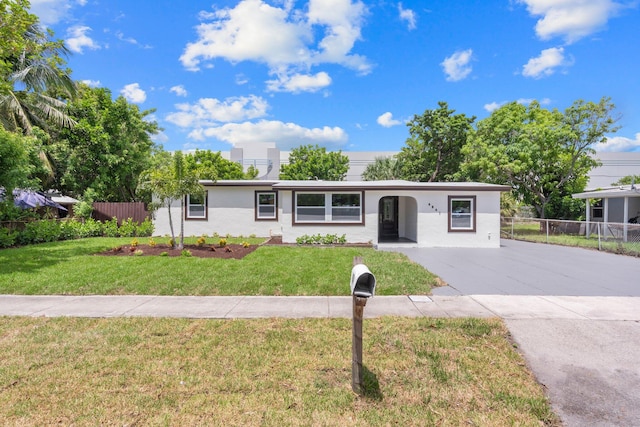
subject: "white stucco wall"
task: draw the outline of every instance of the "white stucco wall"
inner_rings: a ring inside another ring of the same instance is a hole
[[[208,220],[185,220],[185,236],[192,236],[220,234],[267,237],[282,234],[284,243],[295,243],[297,238],[304,235],[327,234],[346,235],[348,242],[378,244],[378,206],[381,198],[387,196],[399,196],[399,236],[415,241],[414,247],[500,247],[499,191],[413,191],[365,190],[364,206],[365,224],[352,225],[329,224],[325,225],[294,225],[292,219],[292,190],[280,190],[278,196],[278,221],[255,221],[255,190],[270,191],[271,186],[208,186]],[[472,232],[448,232],[448,195],[476,197],[476,230]],[[170,233],[168,222],[168,208],[161,208],[155,213],[155,235],[166,235]],[[178,201],[171,206],[175,231],[178,235],[181,213]]]
[[[200,220],[186,219],[184,223],[185,236],[191,236],[212,235],[216,232],[220,235],[245,236],[255,235],[259,237],[267,237],[281,234],[281,228],[278,221],[255,221],[255,209],[254,205],[255,191],[271,191],[271,187],[249,186],[251,187],[207,187],[208,197],[208,215],[207,220]],[[154,221],[154,235],[170,235],[168,216],[168,209],[164,207],[156,211]],[[179,235],[181,213],[179,200],[172,204],[171,212],[175,233]]]

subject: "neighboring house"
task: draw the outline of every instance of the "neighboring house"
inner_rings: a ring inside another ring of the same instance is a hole
[[[618,230],[607,227],[607,233],[613,233],[617,230],[624,241],[628,240],[629,227],[627,224],[640,224],[640,188],[634,184],[578,193],[572,195],[573,198],[586,200],[586,214],[587,234],[593,233],[592,228],[588,224],[595,222],[608,224],[613,223],[623,224]],[[634,234],[638,234],[639,228],[632,226]]]
[[[204,197],[185,197],[185,236],[214,235],[281,236],[284,243],[296,243],[296,238],[306,235],[326,234],[345,235],[348,242],[391,246],[406,245],[421,247],[500,247],[500,193],[511,189],[506,186],[478,183],[425,183],[402,181],[291,181],[235,180],[231,181],[200,181],[206,190]],[[155,235],[166,235],[170,233],[167,206],[155,211]],[[174,225],[178,230],[180,215],[180,202],[176,201],[171,206]]]

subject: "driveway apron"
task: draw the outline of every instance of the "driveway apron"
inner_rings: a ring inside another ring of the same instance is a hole
[[[640,324],[636,310],[625,315],[615,314],[612,302],[626,301],[630,307],[640,307],[640,259],[584,249],[509,240],[503,240],[499,249],[452,248],[402,248],[398,250],[442,279],[448,286],[434,289],[432,294],[442,296],[476,296],[489,310],[500,313],[500,297],[481,297],[485,295],[577,296],[600,297],[597,318],[576,315],[575,319],[550,318],[542,313],[533,319],[524,297],[521,306],[510,306],[510,315],[504,319],[516,343],[538,380],[546,389],[554,409],[566,426],[640,426]]]

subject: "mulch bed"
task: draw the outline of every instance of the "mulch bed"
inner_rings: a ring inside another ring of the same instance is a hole
[[[228,244],[223,247],[216,245],[206,245],[200,246],[192,244],[184,244],[184,250],[190,251],[192,257],[207,258],[236,259],[240,259],[257,249],[258,245],[251,245],[244,247],[239,244]],[[104,256],[161,256],[165,251],[169,257],[175,257],[182,256],[182,250],[176,249],[171,249],[167,244],[158,244],[154,247],[140,244],[135,247],[127,246],[120,246],[98,254]],[[139,249],[142,253],[136,254]]]

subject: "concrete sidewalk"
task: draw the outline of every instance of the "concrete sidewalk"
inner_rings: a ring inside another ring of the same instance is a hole
[[[253,296],[37,296],[0,295],[0,315],[10,316],[79,317],[141,317],[218,318],[222,319],[279,317],[292,318],[352,317],[352,297],[302,296],[283,297]],[[461,296],[377,296],[369,300],[365,309],[365,317],[372,318],[386,315],[416,317],[424,316],[437,317],[499,317],[506,320],[525,319],[555,319],[625,321],[640,321],[640,297],[509,296],[499,295],[470,295]]]
[[[377,296],[368,301],[364,313],[367,318],[389,315],[416,317],[498,317],[503,318],[515,342],[538,380],[546,389],[554,409],[566,426],[640,426],[640,365],[636,362],[640,350],[640,297],[521,296],[495,295],[468,295],[461,296]],[[202,297],[146,296],[28,296],[0,295],[0,316],[39,316],[52,317],[67,316],[90,317],[170,317],[227,319],[275,317],[296,318],[324,318],[335,317],[350,318],[352,314],[352,297],[265,297],[254,296]]]

